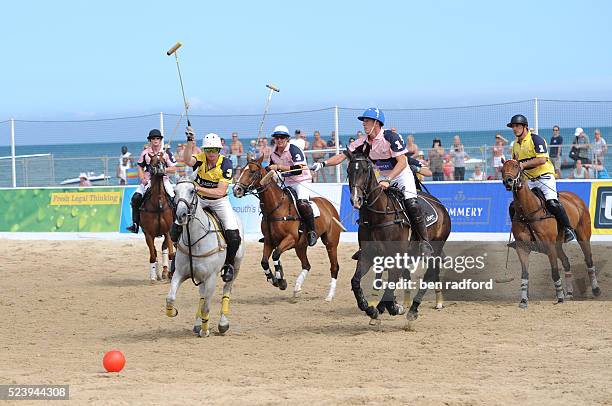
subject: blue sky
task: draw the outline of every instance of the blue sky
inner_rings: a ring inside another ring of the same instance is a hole
[[[375,104],[383,108],[457,106],[539,98],[583,100],[612,100],[611,1],[583,1],[578,2],[528,1],[495,2],[489,1],[349,1],[178,2],[42,2],[12,1],[3,5],[3,22],[0,27],[4,55],[0,80],[0,119],[83,119],[157,112],[180,112],[182,104],[174,59],[164,54],[178,39],[184,43],[179,55],[187,96],[191,101],[193,113],[261,113],[267,94],[266,83],[276,83],[282,92],[273,96],[270,112],[281,112],[336,106],[359,108]]]

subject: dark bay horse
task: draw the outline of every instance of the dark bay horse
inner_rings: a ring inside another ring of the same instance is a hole
[[[528,268],[530,251],[537,251],[545,253],[549,260],[558,303],[562,303],[565,297],[558,267],[558,257],[561,261],[565,272],[566,291],[568,298],[573,298],[573,291],[572,274],[569,260],[561,247],[564,240],[564,231],[562,227],[558,227],[556,219],[546,211],[543,201],[525,185],[525,180],[517,160],[506,160],[502,168],[502,179],[507,191],[512,191],[514,199],[514,215],[512,219],[512,232],[516,241],[516,249],[521,264],[522,274],[520,307],[525,309],[528,305]],[[577,239],[583,253],[591,285],[593,296],[600,296],[600,291],[596,277],[596,272],[593,262],[590,242],[591,234],[591,219],[588,207],[574,192],[559,192],[559,200],[563,205],[570,220],[571,225],[576,232]]]
[[[302,270],[297,279],[294,290],[294,296],[298,296],[301,292],[303,283],[311,268],[307,255],[308,244],[305,232],[300,231],[300,217],[289,190],[281,188],[277,183],[278,172],[273,171],[267,172],[262,165],[263,157],[256,160],[251,160],[243,170],[238,181],[234,186],[234,195],[239,198],[249,194],[253,194],[260,199],[260,207],[262,215],[261,230],[264,237],[264,245],[261,265],[269,281],[282,290],[286,289],[287,285],[280,260],[281,253],[294,248],[301,263]],[[337,278],[339,268],[337,256],[337,249],[342,228],[337,210],[328,200],[320,197],[311,198],[317,205],[321,215],[315,218],[315,230],[326,248],[330,264],[331,282],[326,301],[331,301],[335,294]],[[275,273],[271,272],[268,261],[271,254],[274,262]]]
[[[391,190],[384,191],[378,183],[372,161],[360,153],[349,154],[348,177],[352,206],[359,210],[359,227],[358,236],[360,248],[369,247],[371,252],[384,253],[390,249],[401,250],[418,246],[418,244],[409,241],[416,241],[416,233],[412,233],[403,205],[394,196]],[[404,308],[396,303],[392,290],[386,289],[382,300],[376,305],[368,302],[362,290],[360,281],[373,265],[372,255],[364,255],[367,249],[361,252],[351,284],[359,308],[374,320],[386,309],[391,315],[402,314]],[[422,192],[418,194],[429,201],[437,214],[438,221],[428,226],[428,235],[434,250],[432,257],[440,257],[445,243],[451,231],[451,221],[447,211],[440,201],[432,196]],[[423,282],[439,282],[440,261],[427,261],[428,267],[423,278]],[[408,320],[415,320],[418,316],[418,308],[427,289],[418,289],[406,316]],[[442,307],[441,291],[436,291],[437,309]],[[409,306],[410,292],[406,289],[404,293],[404,306]],[[410,279],[410,273],[403,270],[402,275],[404,280]],[[397,281],[399,274],[395,272],[388,277]],[[417,257],[420,253],[413,252]]]
[[[169,272],[168,259],[172,261],[175,255],[169,232],[173,221],[173,209],[164,186],[163,180],[166,170],[162,152],[155,154],[150,154],[151,180],[151,186],[145,193],[142,205],[140,209],[140,225],[143,230],[150,255],[149,259],[150,265],[150,277],[151,281],[165,279],[169,279]],[[164,237],[162,248],[163,270],[161,277],[157,276],[157,252],[155,246],[155,237]]]

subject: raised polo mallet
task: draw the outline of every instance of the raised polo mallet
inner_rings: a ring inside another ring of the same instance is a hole
[[[181,90],[184,103],[185,115],[189,122],[188,111],[189,106],[186,99],[184,89],[180,68],[178,56],[178,49],[182,46],[182,42],[178,42],[170,48],[167,52],[168,57],[169,56],[174,54],[176,62]]]
[[[266,102],[263,116],[261,122],[258,134],[258,143],[261,136],[261,134],[263,130],[264,123],[267,113],[269,105],[273,92],[279,92],[279,88],[271,84],[267,84],[266,87],[271,90],[269,90],[269,94]]]

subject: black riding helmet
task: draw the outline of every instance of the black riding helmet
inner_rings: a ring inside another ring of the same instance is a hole
[[[513,124],[521,124],[527,126],[528,126],[528,122],[527,118],[524,115],[518,114],[516,115],[515,115],[511,118],[510,123],[507,124],[507,127],[511,128]]]
[[[158,138],[163,139],[163,135],[161,133],[158,129],[152,129],[149,133],[147,139],[150,140],[153,138]]]

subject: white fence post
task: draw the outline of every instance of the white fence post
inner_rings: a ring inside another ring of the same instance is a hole
[[[335,140],[336,154],[339,154],[340,150],[339,149],[339,124],[338,107],[337,104],[334,108],[334,120],[335,136]],[[341,182],[341,165],[336,165],[336,182],[339,183]]]
[[[538,109],[538,99],[537,96],[534,100],[534,127],[533,127],[536,134],[539,134],[539,119],[538,114],[539,116]]]
[[[16,168],[15,141],[14,120],[13,118],[10,119],[11,123],[10,134],[11,141],[12,173],[12,185],[14,189],[16,186]]]
[[[160,131],[163,138],[164,134],[164,121],[163,112],[160,112],[160,116],[159,121],[160,121],[159,125],[160,127]]]

